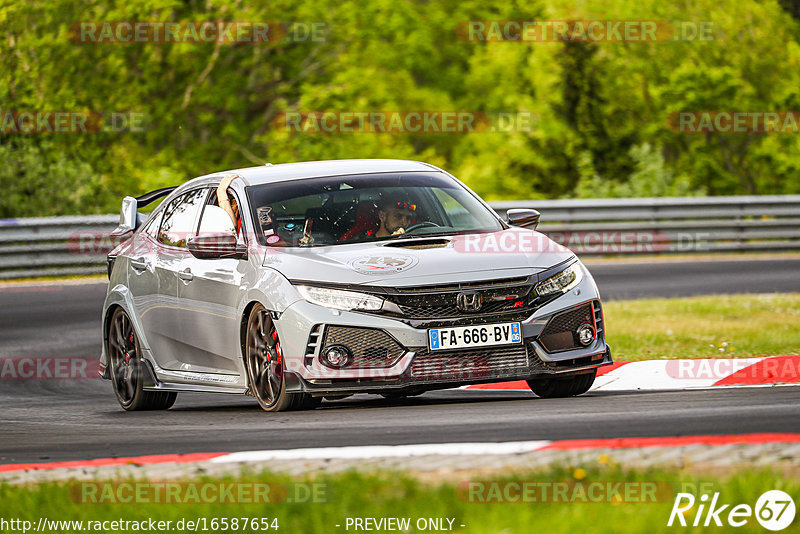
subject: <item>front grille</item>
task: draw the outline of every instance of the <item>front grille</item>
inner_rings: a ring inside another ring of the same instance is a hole
[[[557,314],[552,317],[541,334],[539,340],[547,352],[553,353],[582,347],[578,341],[575,332],[582,324],[590,324],[596,327],[595,320],[595,310],[592,303],[587,303],[574,308]]]
[[[325,329],[322,352],[330,345],[340,344],[348,347],[353,355],[353,364],[349,367],[358,368],[372,368],[389,367],[395,363],[404,353],[403,347],[384,331],[376,329],[367,328],[334,326],[330,326]]]
[[[456,284],[444,286],[424,286],[413,288],[397,288],[398,293],[386,297],[393,303],[397,305],[404,318],[415,320],[457,318],[471,319],[493,315],[513,314],[527,317],[532,313],[534,303],[530,296],[533,284],[527,277],[515,278]],[[479,310],[467,311],[459,309],[457,305],[458,296],[463,291],[475,292],[483,299]]]
[[[453,295],[447,300],[452,300],[452,304],[439,305],[399,306],[405,316],[414,319],[432,319],[467,316],[472,317],[481,315],[503,313],[507,312],[512,313],[521,311],[526,309],[524,299],[511,299],[503,301],[491,302],[484,302],[479,311],[475,312],[465,312],[458,309],[455,302],[457,296]]]
[[[408,287],[401,287],[397,289],[400,294],[427,293],[436,292],[458,292],[467,289],[494,288],[509,286],[518,286],[526,284],[529,280],[528,277],[517,277],[512,278],[470,282],[465,282],[443,285]]]
[[[477,349],[457,351],[436,351],[430,352],[426,349],[419,351],[412,362],[407,374],[407,379],[418,382],[467,381],[523,376],[529,373],[530,359],[525,343],[506,347],[497,347],[489,349]]]

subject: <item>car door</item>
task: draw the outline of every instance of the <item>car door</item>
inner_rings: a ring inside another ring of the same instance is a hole
[[[162,369],[181,370],[186,369],[185,360],[182,356],[183,348],[179,335],[179,304],[178,300],[179,270],[183,262],[189,254],[187,246],[188,238],[193,234],[202,204],[206,197],[206,190],[202,187],[185,193],[171,200],[164,210],[161,222],[155,240],[155,253],[152,265],[147,265],[147,270],[151,270],[157,286],[157,294],[153,299],[145,328],[153,357]]]
[[[127,284],[131,295],[135,313],[142,327],[142,333],[147,342],[148,348],[155,354],[162,354],[166,352],[167,346],[164,342],[164,333],[161,328],[163,321],[163,313],[169,299],[168,294],[162,297],[156,266],[158,262],[159,246],[156,239],[164,212],[162,208],[146,224],[141,231],[134,234],[132,247],[127,260]]]
[[[184,258],[180,266],[178,289],[179,310],[178,329],[182,348],[181,359],[195,370],[214,373],[238,374],[241,368],[239,344],[240,327],[237,305],[245,289],[243,282],[248,261],[230,258],[216,259],[199,259],[189,256]],[[228,214],[216,204],[216,198],[213,188],[200,216],[198,234],[214,234],[235,232],[235,227]],[[244,244],[244,239],[240,234],[239,240]]]

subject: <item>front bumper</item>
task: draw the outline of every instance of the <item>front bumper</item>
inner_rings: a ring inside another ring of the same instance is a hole
[[[546,363],[536,357],[531,344],[526,343],[527,347],[526,353],[533,356],[528,358],[526,366],[514,368],[504,372],[492,372],[491,368],[476,366],[461,366],[446,372],[425,374],[416,377],[411,371],[397,378],[305,379],[296,373],[287,372],[285,376],[287,391],[308,393],[316,396],[364,393],[411,392],[451,388],[459,386],[488,383],[500,381],[524,380],[549,376],[553,377],[586,373],[599,367],[613,363],[610,352],[610,348],[606,346],[605,352],[556,363]]]
[[[286,385],[289,391],[324,395],[347,394],[360,392],[413,391],[447,388],[463,385],[590,372],[598,367],[612,363],[610,349],[606,344],[598,293],[591,276],[586,276],[578,287],[537,309],[521,322],[523,338],[523,344],[449,351],[428,351],[427,326],[391,317],[333,310],[300,301],[287,308],[276,323],[282,344],[286,365]],[[334,369],[323,364],[320,357],[322,349],[335,342],[359,345],[365,356],[359,360],[358,367]],[[586,319],[587,315],[575,314],[573,310],[587,312],[596,329],[596,338],[586,347],[563,345],[563,338],[553,334],[553,324],[573,325]],[[501,323],[510,319],[488,318],[485,323]],[[359,333],[347,335],[347,329]]]

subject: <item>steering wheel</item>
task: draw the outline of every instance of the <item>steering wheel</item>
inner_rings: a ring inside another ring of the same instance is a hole
[[[441,227],[442,225],[432,221],[424,221],[412,225],[405,229],[405,233],[408,233],[416,229],[426,227]]]

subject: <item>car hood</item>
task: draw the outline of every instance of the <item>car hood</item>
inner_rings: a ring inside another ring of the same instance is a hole
[[[289,280],[314,282],[387,286],[425,285],[524,276],[544,270],[567,260],[574,256],[570,250],[554,242],[539,232],[517,228],[512,228],[496,232],[442,237],[418,237],[376,242],[300,248],[267,248],[263,265],[278,270]]]

